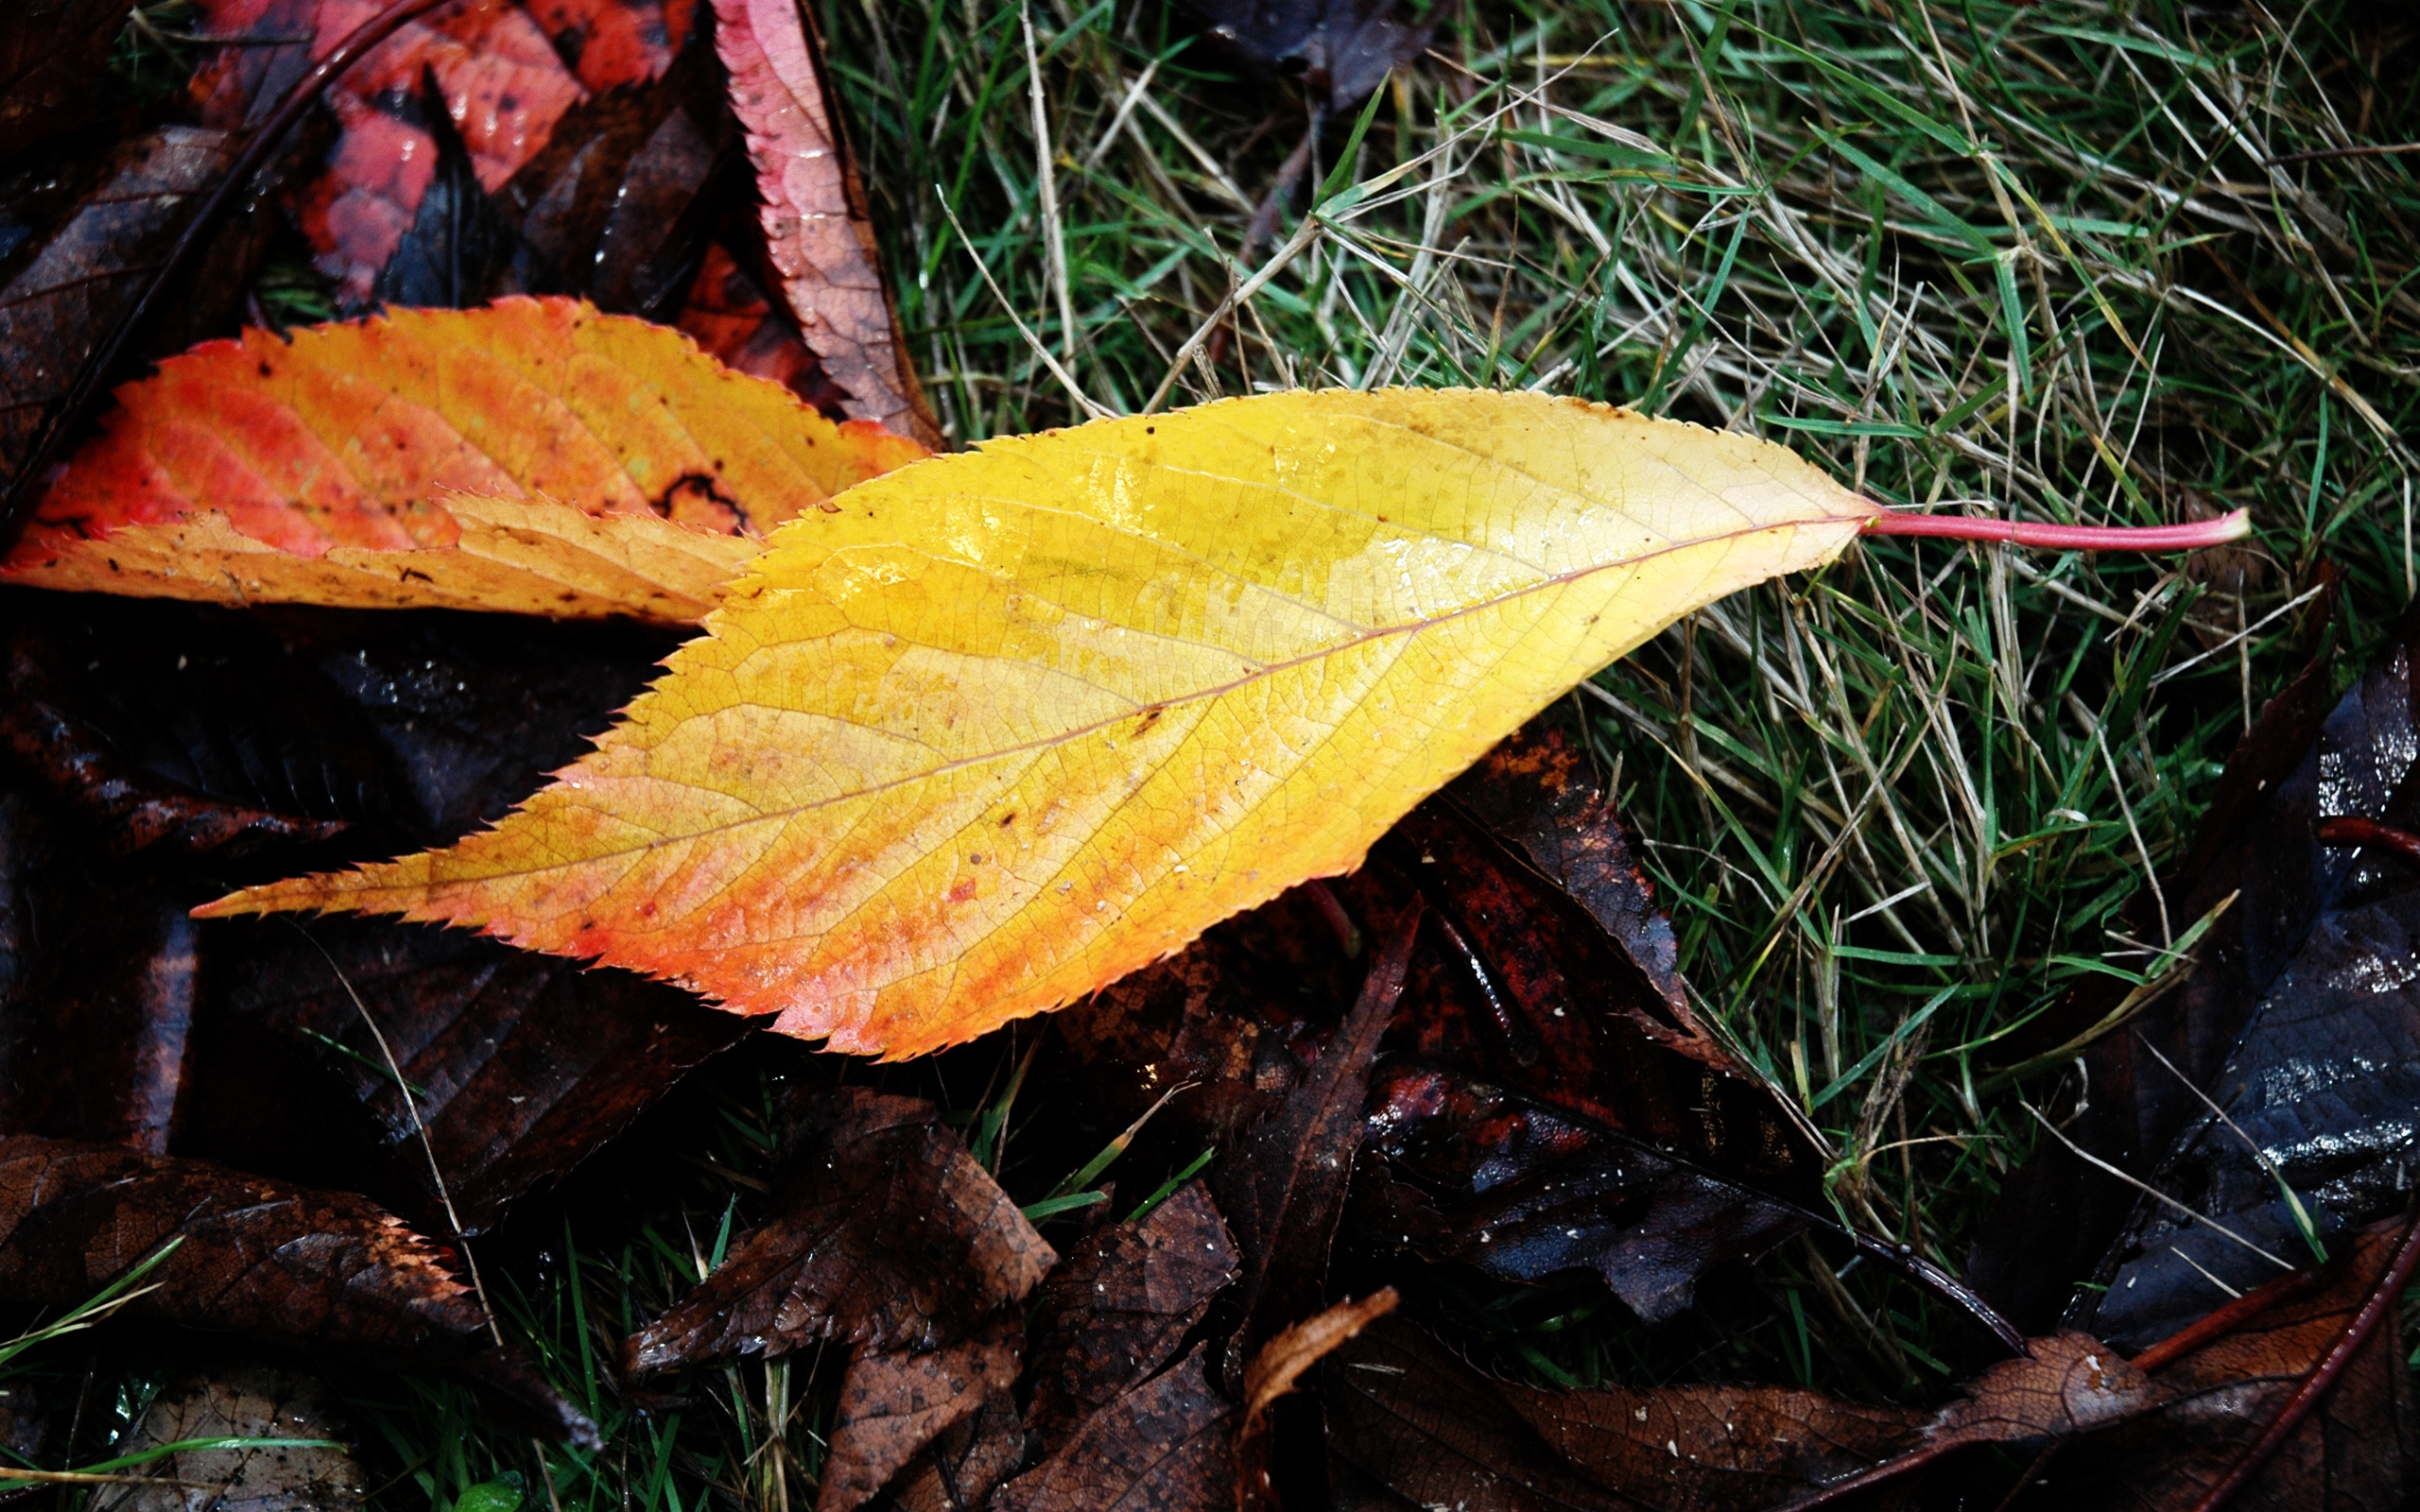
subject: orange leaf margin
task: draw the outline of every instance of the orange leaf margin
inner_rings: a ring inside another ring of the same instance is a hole
[[[32,524],[0,568],[0,579],[45,587],[230,603],[289,602],[353,608],[451,608],[683,623],[699,619],[766,532],[861,481],[929,455],[922,445],[861,421],[834,424],[779,386],[726,369],[678,332],[566,300],[515,298],[473,311],[398,311],[363,320],[202,344],[119,391],[117,406],[51,480]]]

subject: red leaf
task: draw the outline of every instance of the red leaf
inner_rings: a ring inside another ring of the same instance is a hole
[[[323,271],[339,279],[348,301],[367,303],[374,282],[411,227],[435,173],[439,143],[419,112],[424,80],[433,78],[441,106],[469,154],[479,186],[493,194],[541,153],[565,112],[590,94],[649,81],[663,73],[690,31],[695,0],[542,0],[535,13],[509,0],[461,0],[406,26],[331,85],[327,100],[342,129],[324,172],[299,196],[298,213]],[[230,44],[203,62],[192,85],[206,122],[228,129],[257,123],[315,60],[380,8],[377,0],[203,0],[199,32]]]
[[[783,281],[782,292],[807,345],[847,397],[846,411],[936,447],[941,438],[897,335],[863,192],[832,121],[817,45],[807,33],[799,0],[716,0],[717,46],[731,76],[732,107],[745,128],[764,205],[761,217],[770,257]]]

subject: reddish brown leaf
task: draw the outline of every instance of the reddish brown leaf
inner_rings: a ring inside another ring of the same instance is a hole
[[[659,77],[684,48],[694,24],[697,0],[529,0],[529,9],[542,28],[589,89],[600,93]]]
[[[1234,1409],[1212,1390],[1203,1368],[1203,1349],[1198,1349],[1166,1372],[1125,1393],[1086,1418],[1061,1452],[1000,1488],[991,1502],[994,1512],[1222,1512],[1235,1504],[1234,1461],[1230,1439]]]
[[[730,74],[732,108],[745,129],[763,202],[762,221],[769,256],[782,280],[781,293],[805,342],[834,384],[846,393],[845,411],[937,448],[942,440],[897,331],[863,192],[831,116],[819,49],[798,0],[715,0],[717,48]]]
[[[2420,1422],[2411,1372],[2388,1300],[2386,1326],[2374,1328],[2318,1397],[2317,1404],[2263,1463],[2251,1467],[2246,1458],[2290,1400],[2321,1384],[2310,1380],[2315,1366],[2344,1338],[2362,1305],[2379,1297],[2382,1275],[2406,1239],[2398,1225],[2386,1224],[2346,1237],[2340,1263],[2311,1286],[2273,1288],[2273,1304],[2251,1314],[2153,1374],[2164,1399],[2158,1413],[2067,1447],[2039,1468],[2018,1506],[2045,1511],[2086,1499],[2109,1503],[2108,1488],[2124,1487],[2135,1505],[2175,1512],[2198,1507],[2238,1465],[2254,1472],[2227,1504],[2235,1508],[2340,1512],[2410,1504],[2420,1488]]]
[[[817,1503],[818,1512],[849,1512],[868,1500],[942,1433],[973,1418],[988,1402],[1006,1393],[1017,1379],[1024,1331],[1021,1314],[1011,1308],[992,1315],[973,1335],[926,1352],[878,1350],[855,1354],[843,1380]]]
[[[0,474],[11,475],[29,455],[87,363],[110,336],[175,238],[198,196],[209,192],[233,160],[233,146],[224,131],[171,127],[127,144],[96,187],[0,292]]]
[[[1077,1422],[1163,1366],[1237,1272],[1237,1254],[1205,1188],[1198,1180],[1182,1188],[1139,1222],[1103,1227],[1085,1236],[1044,1282],[1032,1323],[1033,1399],[1028,1419],[1047,1451],[1055,1451]]]
[[[628,1341],[625,1359],[632,1374],[663,1370],[726,1353],[785,1353],[823,1338],[839,1338],[863,1353],[926,1349],[970,1337],[998,1310],[1023,1301],[1057,1258],[929,1104],[858,1089],[801,1093],[784,1150],[772,1220],[742,1243],[701,1286]]]
[[[0,10],[0,157],[12,156],[31,144],[76,128],[92,119],[104,100],[100,86],[111,49],[131,8],[130,0],[16,0]]]
[[[786,316],[775,310],[756,281],[718,241],[708,245],[676,324],[707,352],[736,370],[782,384],[826,414],[843,414],[847,396],[836,387]]]

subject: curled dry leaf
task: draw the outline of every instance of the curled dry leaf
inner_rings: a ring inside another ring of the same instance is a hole
[[[119,392],[119,406],[56,476],[0,576],[40,586],[241,603],[282,601],[361,608],[460,607],[579,617],[620,615],[679,623],[700,614],[767,529],[865,478],[923,455],[922,448],[867,424],[833,425],[779,387],[723,369],[676,333],[566,301],[513,299],[476,312],[406,312],[277,337],[262,332],[200,347]]]
[[[256,1447],[176,1448],[133,1469],[143,1484],[104,1486],[93,1496],[94,1512],[353,1512],[366,1503],[367,1476],[345,1444],[351,1434],[333,1393],[324,1382],[305,1371],[237,1360],[195,1372],[169,1383],[144,1411],[119,1452],[130,1454],[199,1441],[231,1439],[284,1440]]]
[[[1270,395],[991,444],[859,487],[840,513],[811,512],[784,529],[620,727],[510,819],[450,850],[237,894],[210,912],[343,906],[480,926],[521,945],[644,969],[840,1049],[906,1056],[957,1041],[1112,981],[1303,879],[1348,870],[1395,818],[1574,682],[1695,606],[1766,576],[1827,562],[1879,513],[1781,447],[1530,393],[1339,391]]]
[[[732,108],[745,129],[760,192],[766,249],[782,280],[781,294],[826,376],[844,393],[843,409],[851,418],[870,420],[933,448],[942,440],[898,333],[863,192],[828,107],[820,51],[799,0],[715,0],[716,45],[730,74]]]
[[[1253,1356],[1244,1377],[1241,1419],[1235,1447],[1239,1508],[1279,1508],[1284,1504],[1272,1463],[1272,1437],[1276,1424],[1274,1409],[1314,1365],[1398,1306],[1399,1297],[1393,1287],[1385,1287],[1363,1299],[1344,1301],[1278,1332]]]
[[[994,1512],[1224,1512],[1235,1505],[1235,1463],[1231,1440],[1234,1408],[1211,1387],[1204,1369],[1204,1346],[1155,1378],[1130,1389],[1085,1418],[1060,1452],[999,1488],[991,1503]]]
[[[1046,1452],[1056,1450],[1078,1421],[1163,1366],[1237,1273],[1237,1252],[1206,1189],[1198,1181],[1188,1183],[1139,1221],[1102,1227],[1076,1242],[1076,1247],[1043,1283],[1031,1330],[1032,1426],[1041,1436]]]

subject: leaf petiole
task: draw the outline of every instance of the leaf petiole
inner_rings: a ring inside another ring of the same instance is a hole
[[[1961,516],[1936,516],[1884,509],[1870,519],[1864,532],[1870,535],[1926,537],[2008,543],[2058,550],[2110,550],[2145,552],[2201,549],[2243,539],[2252,533],[2247,509],[2237,509],[2212,520],[2162,526],[2086,526]]]

